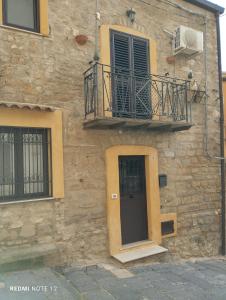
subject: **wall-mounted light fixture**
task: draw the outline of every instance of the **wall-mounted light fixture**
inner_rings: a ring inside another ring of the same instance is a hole
[[[130,19],[131,23],[134,23],[136,14],[136,11],[132,8],[128,10],[127,10],[126,14],[129,19]]]

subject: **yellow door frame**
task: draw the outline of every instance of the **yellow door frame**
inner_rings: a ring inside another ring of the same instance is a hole
[[[159,245],[162,239],[161,234],[160,211],[160,197],[159,190],[158,167],[158,154],[157,150],[151,147],[145,146],[120,145],[118,146],[114,146],[106,150],[106,165],[107,187],[107,215],[109,239],[110,254],[114,255],[124,250],[122,244],[121,229],[120,206],[120,198],[119,175],[118,156],[140,155],[145,156],[146,188],[147,207],[148,219],[148,232],[149,234],[148,239]]]

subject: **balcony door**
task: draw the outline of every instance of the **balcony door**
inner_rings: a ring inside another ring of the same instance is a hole
[[[148,40],[131,35],[115,31],[111,31],[111,55],[112,77],[112,111],[114,117],[121,117],[130,118],[147,119],[151,117],[150,80],[149,40]]]

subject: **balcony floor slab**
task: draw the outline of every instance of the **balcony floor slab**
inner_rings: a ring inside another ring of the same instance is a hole
[[[192,127],[192,123],[184,121],[180,121],[156,120],[137,119],[119,118],[111,118],[100,117],[90,120],[85,120],[83,124],[85,130],[86,129],[117,129],[115,128],[122,129],[144,130],[157,131],[166,131],[171,132],[187,130],[191,128]]]

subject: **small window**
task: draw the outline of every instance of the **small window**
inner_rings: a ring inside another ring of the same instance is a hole
[[[50,143],[49,142],[49,133],[47,129],[20,128],[0,127],[0,201],[11,201],[43,197],[49,197],[50,193],[49,154]]]
[[[27,30],[31,31],[38,32],[40,31],[39,18],[39,0],[3,0],[3,20],[4,24],[9,26],[16,27]]]
[[[174,232],[174,221],[172,220],[168,221],[166,221],[161,223],[161,231],[163,236],[173,234]]]

